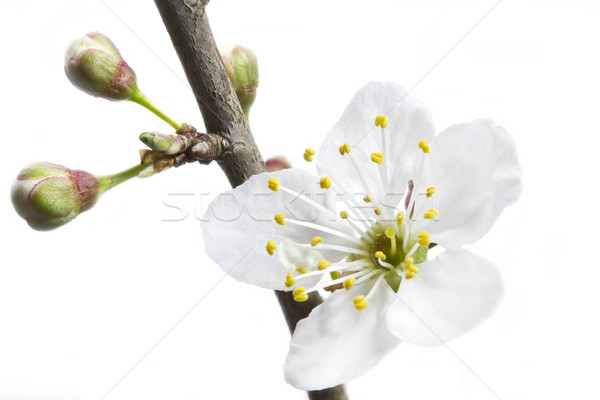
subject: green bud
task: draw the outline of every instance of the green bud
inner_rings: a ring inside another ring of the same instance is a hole
[[[48,163],[34,163],[21,170],[12,186],[11,195],[11,200],[16,211],[33,229],[42,231],[54,229],[67,223],[77,217],[80,213],[89,209],[95,204],[100,194],[100,183],[97,177],[84,171],[72,170],[60,165]]]
[[[167,135],[156,132],[145,132],[139,135],[140,140],[151,149],[167,155],[173,155],[182,153],[190,146],[190,140],[188,137],[181,135]]]
[[[91,32],[73,41],[66,50],[65,57],[65,72],[69,80],[79,89],[93,96],[115,101],[129,99],[138,91],[135,73],[123,59],[118,50],[111,40],[103,34],[96,32]]]
[[[268,172],[273,172],[278,171],[284,169],[291,168],[291,164],[289,162],[286,158],[282,156],[277,156],[279,157],[274,157],[269,159],[265,161],[265,166]]]
[[[222,56],[223,61],[237,95],[239,101],[247,118],[250,109],[256,97],[256,92],[259,82],[259,75],[257,58],[253,51],[248,48],[241,46],[235,46],[231,52]]]

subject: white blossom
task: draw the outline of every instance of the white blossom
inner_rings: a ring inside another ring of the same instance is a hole
[[[496,265],[460,247],[479,239],[488,231],[504,208],[518,199],[522,187],[518,159],[514,144],[504,129],[485,120],[455,125],[434,137],[434,126],[428,110],[397,84],[371,82],[357,93],[318,151],[306,149],[304,159],[316,163],[319,177],[295,168],[256,175],[237,188],[216,199],[210,206],[203,222],[204,238],[208,255],[233,277],[241,281],[276,290],[292,290],[296,301],[304,301],[316,290],[338,288],[296,326],[284,368],[286,379],[295,387],[308,390],[322,389],[346,382],[368,371],[403,340],[425,346],[437,345],[460,336],[480,323],[494,311],[502,296],[502,281]],[[430,247],[437,245],[437,256],[430,258]]]

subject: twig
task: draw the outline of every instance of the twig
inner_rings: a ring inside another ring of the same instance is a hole
[[[266,171],[264,164],[227,73],[224,67],[209,25],[205,10],[208,0],[154,0],[182,64],[201,111],[207,132],[215,132],[222,136],[230,145],[218,161],[233,188],[239,186],[251,176]],[[288,325],[292,332],[299,320],[306,317],[314,307],[322,302],[321,298],[313,295],[310,302],[300,303],[294,302],[290,293],[276,292]],[[346,400],[345,388],[341,385],[333,388],[309,392],[309,398],[313,400]]]

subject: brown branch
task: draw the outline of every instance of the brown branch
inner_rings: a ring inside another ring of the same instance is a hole
[[[209,25],[205,10],[208,0],[154,0],[182,64],[202,114],[206,131],[220,134],[231,145],[218,161],[233,188],[239,186],[251,176],[265,171],[265,166],[250,129],[224,67]],[[288,325],[292,331],[299,320],[307,316],[314,307],[322,302],[321,298],[312,294],[310,302],[302,303],[294,303],[290,293],[276,292]],[[315,400],[347,400],[343,385],[319,391],[309,392],[309,398]]]

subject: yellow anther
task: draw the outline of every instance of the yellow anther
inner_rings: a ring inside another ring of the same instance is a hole
[[[292,273],[289,273],[286,277],[285,285],[289,288],[290,287],[294,285],[296,281],[293,277]]]
[[[329,177],[324,177],[320,179],[320,187],[323,189],[327,189],[331,187],[331,181]]]
[[[378,251],[375,253],[375,257],[379,258],[380,259],[385,261],[386,260],[386,256],[382,251]]]
[[[379,207],[375,207],[374,211],[376,215],[381,215],[382,213],[381,209]]]
[[[404,221],[404,217],[405,213],[402,211],[398,213],[396,219],[397,217],[397,224],[400,226],[402,226]]]
[[[318,264],[318,270],[322,271],[323,270],[324,270],[332,264],[326,260],[321,260]]]
[[[323,238],[316,236],[311,241],[311,246],[314,247],[323,242]]]
[[[430,242],[430,236],[428,232],[423,231],[418,234],[419,239],[418,242],[420,246],[428,246]]]
[[[424,138],[419,143],[418,145],[421,150],[425,153],[429,153],[430,151],[429,146]]]
[[[350,152],[350,148],[349,144],[345,143],[339,147],[339,151],[341,155],[344,155]]]
[[[390,239],[394,237],[395,236],[395,232],[393,228],[392,227],[388,227],[385,232],[386,237],[388,237]]]
[[[365,296],[361,295],[357,296],[356,296],[353,301],[355,305],[360,303],[364,301],[365,300]]]
[[[414,262],[414,261],[413,257],[410,257],[406,258],[404,262],[408,266],[412,265]]]
[[[406,279],[410,279],[414,278],[415,274],[416,273],[413,273],[409,271],[405,273],[405,277]]]
[[[413,265],[411,265],[408,269],[409,272],[415,274],[417,274],[419,272],[419,268],[418,268]]]
[[[371,196],[368,195],[363,198],[364,202],[368,203],[372,202],[372,200]]]
[[[285,213],[278,213],[274,215],[274,219],[277,224],[282,225],[282,226],[287,224],[287,222],[285,220]]]
[[[356,278],[349,278],[345,280],[343,285],[346,290],[350,290],[354,285],[356,281]]]
[[[381,126],[382,128],[386,128],[389,122],[388,116],[378,115],[375,120],[375,125],[377,126]]]
[[[311,272],[311,270],[310,266],[296,266],[296,271],[300,274],[305,274]]]
[[[270,178],[268,181],[268,188],[274,191],[279,191],[279,189],[280,181],[275,178]]]
[[[369,305],[369,301],[365,300],[357,304],[356,302],[355,304],[355,308],[358,310],[362,310],[368,307]]]
[[[430,209],[428,212],[424,213],[424,218],[427,219],[432,219],[436,216],[439,215],[439,211],[435,209]]]
[[[343,219],[347,219],[348,217],[348,213],[345,211],[341,211],[340,213],[340,217]]]
[[[268,254],[272,256],[274,254],[274,250],[277,249],[276,243],[272,240],[267,241],[266,250],[268,253]]]
[[[426,196],[429,197],[430,197],[435,193],[436,189],[435,187],[429,187],[426,192]]]
[[[383,162],[384,155],[381,153],[374,153],[372,154],[371,155],[371,161],[381,165]]]
[[[312,162],[313,161],[313,157],[316,153],[316,151],[310,148],[306,148],[304,153],[303,155],[304,159],[308,162]]]
[[[293,290],[292,294],[294,295],[292,296],[297,296],[304,293],[306,291],[306,287],[305,289],[304,285]]]
[[[294,296],[294,300],[297,302],[303,302],[307,300],[308,300],[309,295],[305,293],[297,296]]]

